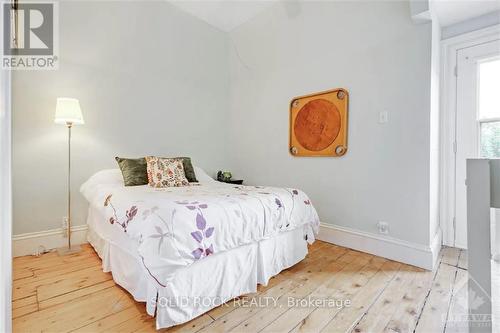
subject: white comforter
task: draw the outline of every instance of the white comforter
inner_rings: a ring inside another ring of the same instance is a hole
[[[207,256],[267,238],[284,231],[299,228],[304,228],[304,236],[311,243],[314,239],[314,234],[318,232],[319,221],[317,213],[306,194],[296,189],[249,186],[235,186],[218,183],[184,187],[155,189],[147,186],[130,187],[118,186],[98,186],[92,192],[85,195],[92,204],[102,208],[108,223],[112,225],[115,233],[125,233],[136,242],[144,266],[149,275],[160,286],[166,287],[178,269],[188,266]]]

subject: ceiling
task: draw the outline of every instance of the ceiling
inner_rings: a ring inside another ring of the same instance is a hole
[[[265,9],[275,3],[275,1],[263,0],[254,0],[250,1],[246,0],[226,0],[206,1],[200,0],[167,0],[172,4],[184,11],[223,31],[228,32],[252,18]]]
[[[186,12],[225,32],[229,32],[252,18],[275,3],[280,0],[177,0],[167,0],[172,4]],[[500,0],[430,0],[442,26],[448,26],[463,21],[496,11],[500,11]],[[295,0],[298,1],[311,1],[309,0]],[[325,0],[328,1],[339,1],[337,0]]]
[[[433,8],[442,26],[448,26],[489,13],[500,10],[500,0],[435,0],[433,3]]]

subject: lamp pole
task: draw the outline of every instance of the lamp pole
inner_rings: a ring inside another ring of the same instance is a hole
[[[71,134],[72,130],[73,122],[66,121],[66,125],[68,129],[68,163],[67,186],[67,226],[66,235],[68,239],[68,244],[67,248],[58,248],[59,255],[67,255],[78,252],[82,249],[77,245],[72,247],[71,237],[72,233],[71,228],[72,224],[71,209]]]
[[[64,97],[57,98],[55,119],[54,120],[56,124],[66,125],[68,130],[68,139],[67,182],[67,203],[66,232],[62,234],[68,238],[67,243],[67,247],[62,248],[58,248],[58,253],[61,255],[65,255],[78,252],[82,249],[78,244],[72,246],[72,239],[71,241],[72,231],[71,192],[71,138],[73,125],[82,125],[84,122],[79,102],[77,99]]]
[[[67,122],[68,132],[68,177],[67,181],[68,183],[68,219],[67,228],[68,246],[68,250],[71,251],[71,134],[72,122]]]

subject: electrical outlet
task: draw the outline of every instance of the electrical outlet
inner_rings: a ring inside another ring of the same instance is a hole
[[[379,221],[377,224],[378,230],[380,234],[389,234],[389,224],[387,222],[383,221]]]
[[[381,111],[379,114],[379,123],[382,124],[387,123],[388,121],[388,112],[386,111]]]
[[[68,217],[64,216],[62,218],[62,222],[61,227],[63,231],[63,237],[65,238],[67,237],[68,221]]]

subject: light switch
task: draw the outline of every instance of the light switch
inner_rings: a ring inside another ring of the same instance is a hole
[[[386,111],[381,111],[379,114],[379,123],[382,124],[387,123],[388,121],[388,112]]]

